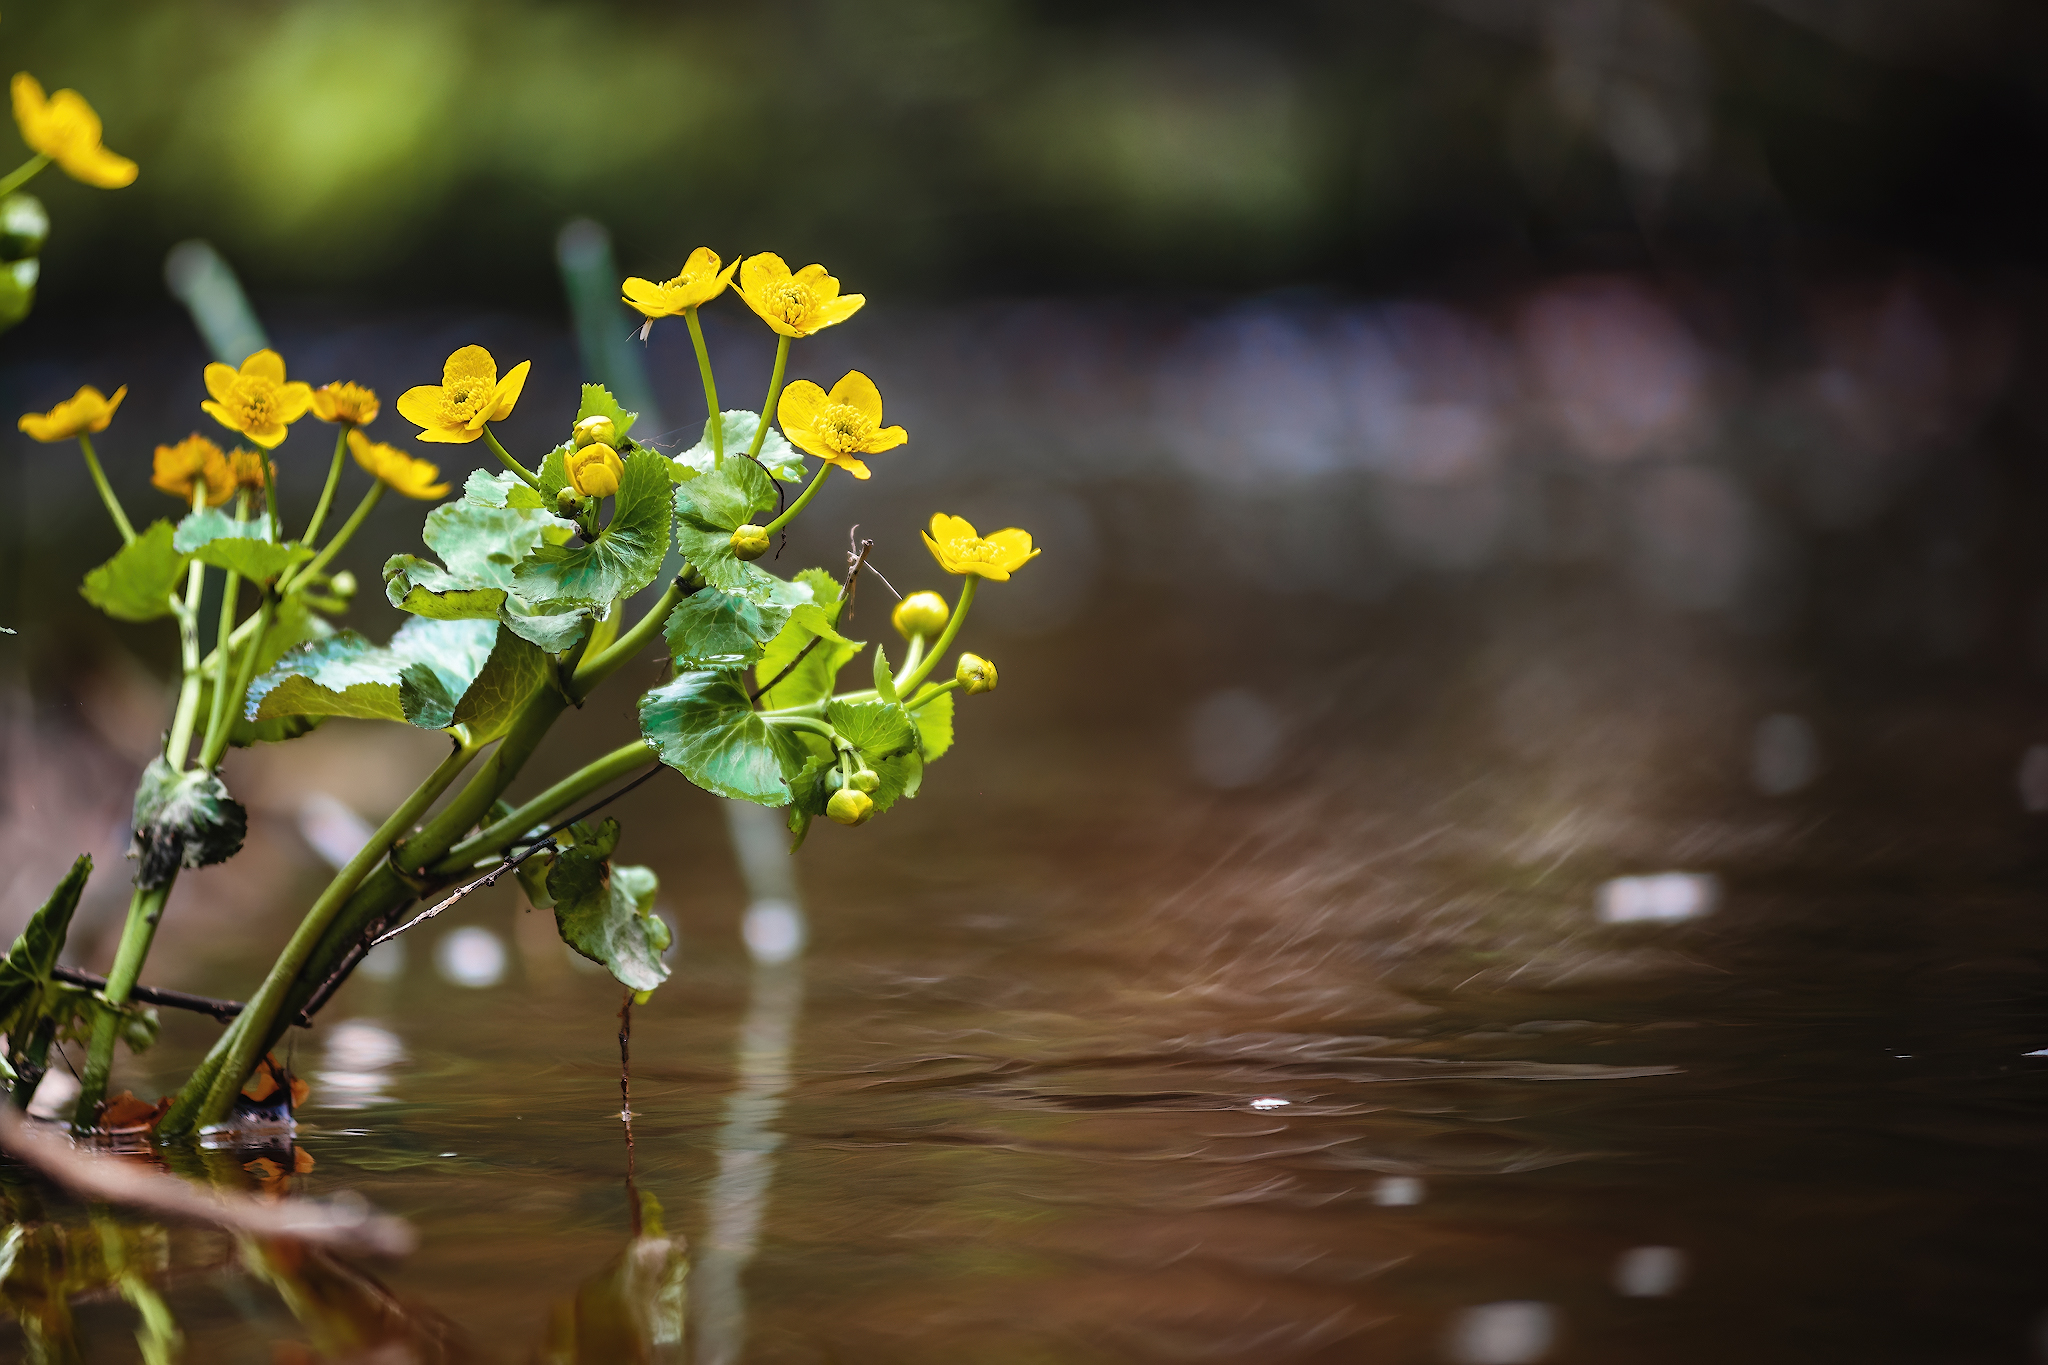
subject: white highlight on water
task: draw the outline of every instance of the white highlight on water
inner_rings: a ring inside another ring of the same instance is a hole
[[[1705,916],[1716,907],[1720,894],[1719,880],[1711,874],[1672,872],[1614,878],[1601,885],[1596,899],[1598,916],[1603,923],[1678,922]]]
[[[483,988],[495,985],[503,978],[507,963],[507,951],[501,939],[490,930],[477,926],[464,926],[445,935],[436,946],[435,962],[438,972],[450,983],[471,988]]]
[[[1446,1356],[1457,1365],[1534,1365],[1548,1357],[1557,1335],[1557,1312],[1551,1305],[1537,1301],[1503,1301],[1463,1309],[1454,1317],[1446,1343]]]

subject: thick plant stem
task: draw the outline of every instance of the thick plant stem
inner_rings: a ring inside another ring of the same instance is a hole
[[[897,680],[896,685],[899,695],[904,695],[923,682],[951,645],[958,633],[973,602],[980,579],[978,575],[967,575],[964,581],[960,596],[945,629],[923,662],[906,677]]]
[[[458,746],[392,814],[338,873],[309,910],[257,992],[209,1054],[208,1060],[221,1059],[208,1078],[214,1083],[195,1094],[194,1087],[203,1073],[196,1073],[179,1098],[178,1108],[187,1116],[179,1128],[187,1131],[223,1120],[244,1080],[273,1041],[273,1025],[290,1017],[283,1013],[287,992],[336,913],[407,830],[473,759],[477,750]]]
[[[161,887],[135,890],[103,995],[109,1004],[123,1005],[138,979],[173,883]],[[73,1131],[84,1132],[95,1127],[104,1098],[120,1021],[118,1014],[107,1010],[96,1017],[80,1094],[73,1118]]]
[[[0,180],[0,197],[11,193],[25,184],[51,163],[51,158],[44,154],[37,154]]]
[[[506,450],[489,427],[485,426],[482,431],[487,444],[497,458],[508,468],[530,486],[537,489],[540,485],[537,476],[529,471]]]
[[[792,338],[780,334],[768,392],[748,454],[749,459],[757,459],[774,416],[778,397],[782,388]]]
[[[611,782],[656,761],[658,755],[642,740],[633,740],[584,766],[450,850],[447,855],[428,870],[435,876],[453,876],[469,870],[477,860],[500,852],[515,843],[530,829],[549,821],[579,800]]]
[[[822,465],[817,473],[799,496],[777,517],[764,530],[765,534],[772,536],[781,530],[800,513],[821,487],[836,466],[830,463]]]
[[[318,574],[323,571],[333,558],[350,540],[379,501],[386,486],[381,479],[372,484],[355,510],[326,546],[299,572],[280,582],[278,591],[281,595],[290,587],[302,581],[310,582]]]
[[[217,737],[232,724],[232,716],[227,703],[227,691],[230,673],[230,662],[234,654],[232,643],[234,618],[241,581],[239,573],[227,570],[218,617],[218,637],[213,699],[202,753],[212,749]],[[251,643],[252,658],[260,646]]]
[[[266,592],[258,612],[259,624],[255,633],[255,639],[243,653],[228,695],[229,715],[239,712],[252,679],[262,637],[268,630],[275,616],[277,600],[274,594]],[[217,730],[210,730],[202,747],[199,759],[200,768],[210,771],[217,767],[227,747],[233,726],[224,724]],[[216,714],[220,712],[216,701]]]
[[[724,454],[722,414],[719,407],[714,376],[707,347],[698,318],[698,311],[695,307],[685,310],[684,314],[697,359],[707,407],[708,420],[713,440],[715,469],[721,468]]]
[[[673,583],[639,621],[594,656],[587,656],[572,676],[568,690],[573,698],[580,702],[600,683],[647,646],[654,635],[662,630],[671,611],[684,595],[679,583]]]
[[[304,534],[301,538],[301,544],[309,546],[313,545],[329,511],[342,472],[347,436],[350,429],[345,423],[339,430],[329,473],[315,510]]]
[[[125,544],[134,542],[136,536],[131,524],[105,476],[88,435],[81,431],[77,438],[88,469],[97,489]]]
[[[178,615],[181,646],[181,685],[171,728],[165,747],[165,761],[174,768],[182,769],[186,761],[194,729],[202,679],[198,643],[198,612],[203,589],[204,565],[195,560],[189,565],[186,592],[182,610]]]

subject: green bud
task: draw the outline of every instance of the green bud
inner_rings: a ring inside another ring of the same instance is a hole
[[[358,590],[358,581],[352,572],[344,570],[333,574],[329,581],[330,590],[336,597],[352,598]]]
[[[666,952],[672,942],[672,932],[667,922],[658,915],[646,915],[642,920],[646,936],[650,946],[658,953]]]
[[[864,823],[873,815],[873,802],[866,793],[852,789],[842,789],[834,794],[828,802],[826,814],[834,821],[843,825],[856,826]]]
[[[574,518],[581,512],[582,498],[572,484],[565,484],[556,495],[558,511],[564,517]]]
[[[762,557],[770,549],[771,538],[764,528],[749,522],[733,531],[730,542],[735,556],[742,560],[750,561]]]
[[[942,596],[933,591],[921,591],[912,594],[898,603],[892,614],[892,623],[907,640],[922,636],[936,637],[943,631],[950,617],[950,606]]]
[[[863,793],[872,793],[880,786],[880,775],[871,769],[863,767],[854,773],[852,779],[853,790]]]
[[[971,695],[995,690],[998,682],[997,668],[992,662],[973,654],[963,652],[958,659],[955,676],[963,691]]]
[[[573,442],[578,449],[594,444],[615,446],[617,439],[616,425],[611,417],[599,414],[581,419],[574,425]]]
[[[0,200],[0,261],[13,262],[38,256],[42,250],[49,232],[49,219],[43,206],[35,196],[24,193],[14,193]]]

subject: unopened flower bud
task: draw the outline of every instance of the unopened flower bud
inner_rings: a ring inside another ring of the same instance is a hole
[[[962,653],[958,659],[955,676],[967,694],[977,694],[994,690],[998,682],[997,668],[992,662],[971,653]]]
[[[892,614],[892,623],[907,640],[921,636],[935,637],[942,632],[950,617],[950,606],[942,596],[933,591],[922,591],[911,594],[898,603]]]
[[[880,775],[870,768],[861,768],[854,773],[851,782],[853,790],[863,793],[872,793],[880,786]]]
[[[623,461],[609,444],[595,442],[579,449],[568,457],[567,468],[571,487],[584,496],[602,498],[616,493],[623,474]]]
[[[333,574],[329,581],[329,587],[333,595],[342,598],[352,598],[358,590],[358,581],[352,572],[344,570]]]
[[[564,485],[558,492],[556,496],[558,511],[562,516],[573,518],[580,513],[582,499],[573,485]]]
[[[614,446],[617,440],[616,425],[611,417],[599,414],[581,419],[575,424],[573,432],[573,443],[579,449],[595,444]]]
[[[855,789],[848,788],[836,792],[828,801],[826,814],[833,820],[843,825],[856,826],[866,822],[873,814],[873,802],[867,794]]]
[[[673,937],[669,924],[658,915],[648,915],[643,918],[644,931],[650,946],[658,953],[665,952],[671,945]]]
[[[737,528],[732,534],[730,543],[735,556],[740,559],[750,561],[762,557],[770,549],[771,539],[764,527],[749,523]]]

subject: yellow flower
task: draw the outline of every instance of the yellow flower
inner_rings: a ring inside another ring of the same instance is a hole
[[[368,388],[351,382],[334,382],[312,391],[312,411],[319,420],[357,427],[366,425],[373,421],[381,410],[381,404],[375,392]]]
[[[601,442],[587,445],[575,451],[567,457],[567,472],[572,487],[582,496],[603,497],[616,494],[623,472],[623,462],[612,447]]]
[[[799,339],[848,319],[864,305],[864,295],[839,295],[839,280],[827,274],[822,265],[812,264],[793,274],[782,258],[769,252],[748,258],[740,270],[739,292],[747,304],[777,333]]]
[[[487,422],[504,419],[513,411],[531,365],[523,360],[500,380],[494,358],[481,346],[469,345],[451,354],[445,362],[443,384],[417,386],[408,390],[396,401],[400,414],[421,428],[417,439],[434,443],[468,443],[479,439]]]
[[[233,486],[261,493],[265,491],[264,458],[259,452],[238,447],[225,457],[233,479]],[[271,486],[276,486],[276,465],[271,461],[269,468]]]
[[[931,519],[929,532],[923,536],[927,547],[946,571],[958,575],[972,575],[995,581],[1007,581],[1011,574],[1041,552],[1033,548],[1030,533],[1015,527],[1000,530],[983,539],[966,519],[936,512]]]
[[[721,269],[720,257],[707,247],[694,249],[678,276],[660,285],[638,276],[625,279],[622,289],[624,302],[650,319],[676,316],[713,300],[726,289],[740,263],[738,259]]]
[[[120,188],[133,182],[139,173],[136,163],[103,147],[101,120],[86,100],[74,90],[62,89],[46,99],[41,85],[27,72],[14,75],[11,90],[14,115],[25,143],[36,152],[50,158],[72,178],[102,188]]]
[[[404,496],[421,500],[442,498],[449,490],[449,484],[436,482],[440,468],[431,462],[413,457],[388,444],[373,441],[358,430],[351,430],[346,439],[355,459],[362,468]]]
[[[776,413],[785,435],[797,448],[839,466],[861,480],[870,477],[867,465],[855,456],[882,452],[904,444],[908,435],[901,426],[881,428],[882,402],[878,389],[865,374],[852,370],[836,383],[829,394],[811,381],[797,380],[784,387]]]
[[[52,443],[70,439],[84,432],[97,433],[105,430],[126,394],[126,386],[119,387],[109,399],[93,386],[80,387],[72,398],[62,401],[45,414],[26,414],[19,419],[18,428],[39,442]]]
[[[201,408],[226,428],[240,433],[267,450],[285,441],[288,425],[303,416],[312,404],[312,390],[305,382],[286,382],[284,361],[274,350],[264,349],[249,356],[239,369],[218,362],[206,365],[203,379],[212,399],[202,402]]]
[[[159,445],[154,452],[152,481],[153,486],[190,504],[197,480],[203,478],[206,486],[206,502],[218,507],[234,495],[237,484],[228,459],[215,443],[195,432],[185,440],[173,445]]]

